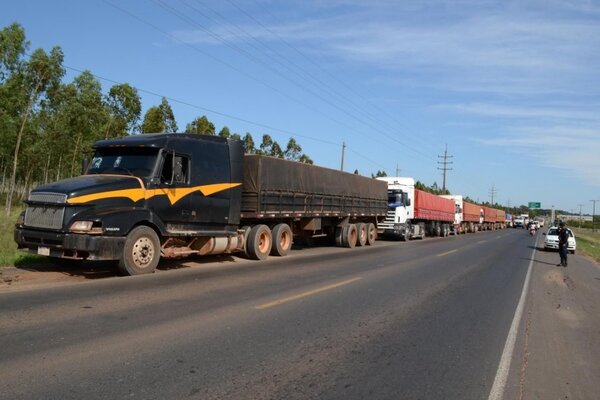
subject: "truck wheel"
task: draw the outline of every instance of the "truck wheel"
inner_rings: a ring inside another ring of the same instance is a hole
[[[369,245],[374,245],[375,242],[377,237],[377,230],[374,224],[372,223],[368,223],[366,228],[367,230],[367,240],[366,244]]]
[[[286,223],[282,223],[275,226],[272,230],[273,245],[270,254],[274,256],[284,256],[288,255],[291,249],[293,241],[293,236],[291,228]]]
[[[434,231],[433,236],[434,236],[438,237],[442,235],[442,231],[440,225],[438,224],[436,224],[434,228]]]
[[[347,224],[343,229],[342,239],[343,243],[343,247],[350,248],[354,248],[356,245],[358,237],[358,234],[357,229],[355,224]]]
[[[335,230],[335,245],[338,247],[343,247],[343,239],[344,227],[336,227]]]
[[[249,258],[257,260],[263,260],[267,259],[272,247],[272,237],[270,229],[264,224],[253,226],[249,234],[246,249]]]
[[[365,246],[367,242],[368,233],[366,224],[362,223],[357,223],[356,226],[358,236],[357,243],[358,246]]]
[[[151,273],[155,270],[160,260],[160,242],[157,234],[152,228],[145,226],[138,226],[131,231],[127,236],[124,246],[122,256],[118,264],[119,271],[126,275],[137,275]]]

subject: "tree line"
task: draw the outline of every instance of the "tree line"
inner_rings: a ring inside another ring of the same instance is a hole
[[[63,65],[64,55],[61,47],[55,46],[49,51],[39,48],[30,52],[30,43],[26,38],[25,30],[20,24],[15,23],[0,29],[0,171],[2,178],[0,185],[0,195],[4,195],[6,212],[10,212],[13,200],[24,198],[31,187],[37,184],[75,176],[80,172],[81,164],[92,144],[98,140],[147,133],[174,133],[179,131],[173,111],[167,99],[163,97],[160,104],[151,107],[142,115],[141,98],[136,88],[127,83],[115,84],[104,93],[98,79],[88,70],[81,72],[70,82],[63,82],[67,70]],[[212,135],[242,140],[246,148],[246,152],[283,158],[313,164],[311,158],[302,152],[302,147],[291,137],[284,148],[268,134],[264,134],[260,143],[256,144],[250,131],[243,136],[232,132],[225,126],[217,134],[215,126],[206,116],[200,116],[184,126],[185,133]]]

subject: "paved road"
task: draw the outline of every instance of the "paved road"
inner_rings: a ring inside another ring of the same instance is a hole
[[[323,248],[295,252],[292,256],[260,263],[247,261],[204,264],[196,267],[135,278],[112,278],[71,285],[0,294],[0,399],[94,399],[98,398],[175,399],[487,399],[523,286],[535,241],[522,230],[504,230],[447,238],[404,243],[382,242],[373,247],[352,249]]]

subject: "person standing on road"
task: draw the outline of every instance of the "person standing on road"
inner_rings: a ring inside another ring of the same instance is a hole
[[[558,244],[559,248],[560,262],[559,266],[567,267],[568,241],[569,235],[568,231],[565,227],[564,222],[560,222],[559,227],[558,238],[559,242]]]

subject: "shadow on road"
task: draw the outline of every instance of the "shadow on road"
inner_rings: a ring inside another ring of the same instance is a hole
[[[123,275],[118,270],[117,261],[89,261],[62,259],[50,259],[34,257],[28,257],[15,262],[15,267],[19,270],[31,272],[45,273],[52,272],[62,274],[68,277],[75,277],[87,279],[98,279]],[[192,263],[196,265],[211,263],[233,262],[236,259],[230,255],[221,255],[217,256],[191,256],[186,258],[166,260],[162,260],[156,270],[164,271],[188,268],[192,267]]]

